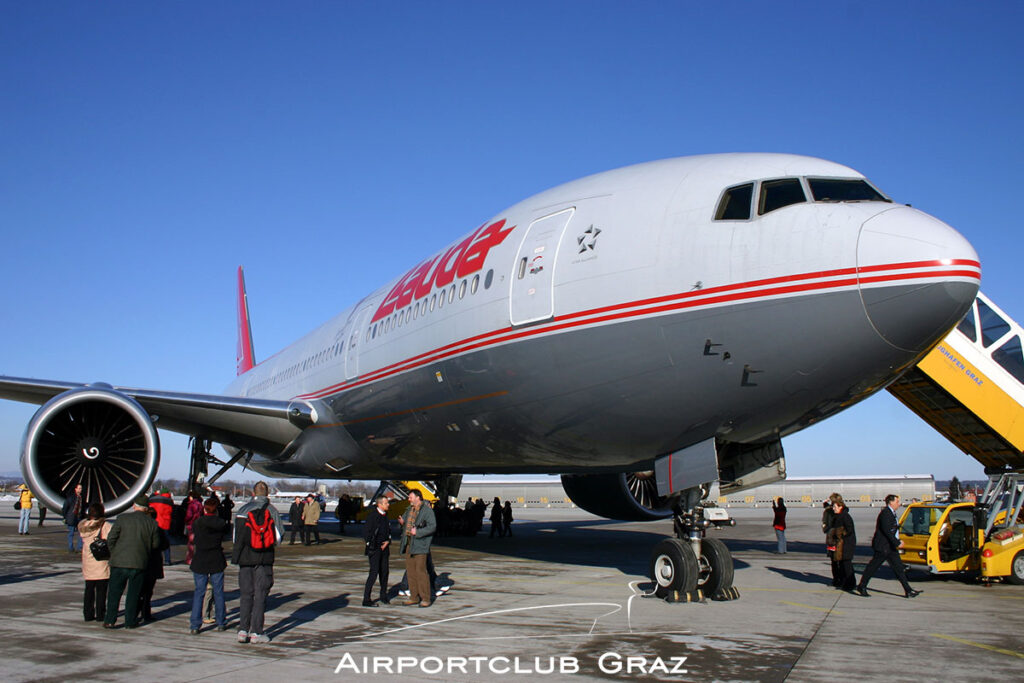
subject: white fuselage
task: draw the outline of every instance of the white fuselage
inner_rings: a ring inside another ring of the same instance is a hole
[[[541,193],[504,211],[233,381],[227,393],[245,397],[292,399],[315,404],[321,422],[344,426],[359,446],[351,476],[422,470],[509,471],[570,471],[592,457],[608,468],[634,465],[709,435],[747,440],[795,431],[877,390],[911,364],[954,325],[973,298],[981,275],[975,252],[954,229],[921,212],[878,197],[850,200],[816,199],[830,180],[863,181],[863,175],[833,162],[791,155],[729,154],[663,160],[594,175]],[[722,215],[727,190],[748,201],[748,216]],[[637,434],[603,448],[593,442],[608,429]],[[302,465],[321,477],[322,458]],[[801,190],[805,200],[777,199]],[[448,451],[444,458],[428,457],[438,447]]]

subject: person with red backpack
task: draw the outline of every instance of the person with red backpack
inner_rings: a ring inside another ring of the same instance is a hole
[[[238,566],[239,600],[239,620],[238,643],[267,643],[271,640],[264,632],[264,614],[266,599],[273,584],[273,567],[276,547],[283,537],[279,513],[268,499],[269,488],[265,482],[260,481],[253,486],[253,498],[237,510],[235,519],[232,563]]]

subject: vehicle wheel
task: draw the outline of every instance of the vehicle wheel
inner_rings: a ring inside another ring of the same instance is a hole
[[[704,538],[701,543],[702,549],[697,587],[701,589],[705,596],[711,597],[731,587],[734,579],[734,567],[731,553],[722,541],[716,538]]]
[[[1010,574],[1007,581],[1019,585],[1024,585],[1024,550],[1017,553],[1012,561]]]
[[[650,575],[655,583],[655,592],[658,597],[665,598],[674,592],[689,593],[695,589],[699,572],[697,559],[690,548],[680,540],[673,538],[666,538],[655,546],[652,556],[650,568]]]

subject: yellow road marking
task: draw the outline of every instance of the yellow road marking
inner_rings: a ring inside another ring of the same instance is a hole
[[[934,637],[955,642],[980,648],[1019,658],[1024,659],[1024,653],[1005,649],[992,646],[967,640],[947,635],[935,633],[929,634]]]
[[[827,608],[819,607],[802,603],[793,602],[787,601],[779,601],[783,604],[799,607],[807,608],[823,612],[839,615],[843,614],[843,611]]]

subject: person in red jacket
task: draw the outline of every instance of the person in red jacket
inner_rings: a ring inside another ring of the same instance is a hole
[[[173,498],[168,490],[165,488],[159,492],[155,492],[148,500],[149,506],[156,511],[156,518],[157,526],[169,537],[173,507]],[[171,565],[170,547],[168,546],[164,551],[164,561],[167,566]]]
[[[787,550],[787,544],[785,535],[787,510],[783,498],[780,496],[771,502],[774,513],[773,525],[777,539],[777,554],[786,554]]]

